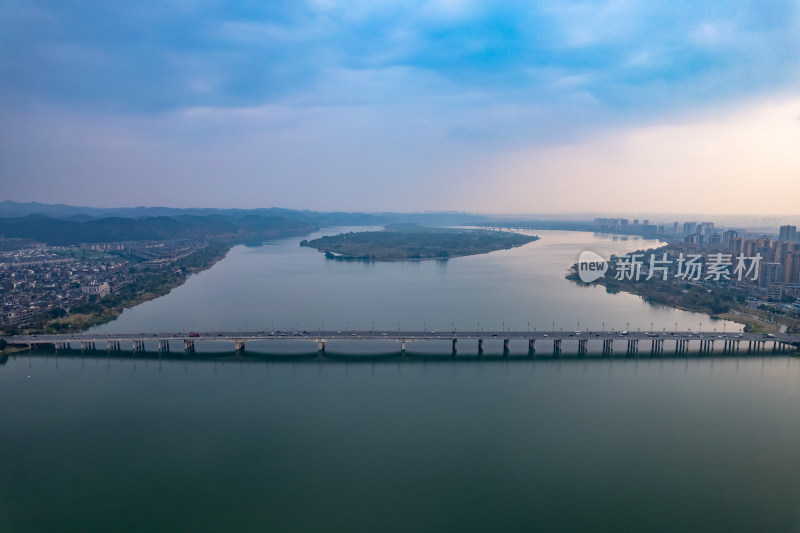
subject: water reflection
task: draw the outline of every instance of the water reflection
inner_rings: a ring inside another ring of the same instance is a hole
[[[650,329],[652,322],[656,330],[687,329],[709,321],[709,317],[644,303],[639,297],[623,293],[610,295],[600,286],[581,287],[564,279],[564,273],[583,249],[592,249],[604,256],[655,246],[659,243],[639,238],[622,239],[582,232],[541,231],[528,233],[539,235],[541,239],[516,249],[441,261],[414,261],[383,263],[350,263],[326,260],[322,254],[298,244],[300,239],[283,239],[256,249],[235,246],[224,260],[205,272],[192,276],[185,284],[165,296],[123,312],[118,320],[99,327],[95,331],[224,330],[278,330],[315,329],[322,323],[332,330],[369,329],[374,321],[376,330],[392,330],[399,322],[407,329],[448,329],[453,324],[465,330],[480,322],[482,328],[499,330],[502,324],[514,330],[562,328],[573,329],[577,323],[588,329]],[[726,322],[725,329],[729,332],[741,329],[739,325]],[[319,233],[337,233],[340,227]]]

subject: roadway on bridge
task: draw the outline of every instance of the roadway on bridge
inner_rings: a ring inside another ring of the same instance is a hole
[[[584,339],[609,339],[624,338],[641,340],[654,338],[665,339],[764,341],[774,341],[788,343],[800,342],[800,336],[791,334],[727,333],[686,331],[662,332],[576,331],[443,331],[338,330],[304,331],[247,331],[153,332],[91,334],[87,333],[7,336],[1,338],[12,344],[39,344],[73,342],[89,342],[145,340],[216,340],[225,342],[271,340],[300,340],[314,342],[321,340],[390,340],[394,341],[472,339],[549,339],[553,340]]]

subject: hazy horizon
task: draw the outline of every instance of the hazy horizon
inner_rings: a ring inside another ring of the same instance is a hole
[[[720,226],[742,229],[775,229],[784,224],[800,224],[800,215],[741,214],[737,215],[716,215],[705,213],[653,213],[631,212],[627,213],[613,212],[563,212],[541,213],[496,213],[452,210],[404,211],[384,211],[365,210],[345,212],[350,214],[359,213],[378,215],[459,215],[484,217],[500,222],[506,221],[510,222],[532,220],[577,221],[590,221],[597,217],[637,219],[641,221],[648,220],[652,223],[661,224],[690,221],[711,221]],[[232,207],[197,206],[183,207],[156,205],[121,206],[105,205],[40,204],[46,207],[67,207],[78,212],[83,209],[104,211],[127,210],[217,210],[224,211],[233,210],[250,211],[251,209]],[[262,206],[251,210],[266,209],[283,209],[300,212],[307,211],[325,213],[326,212],[304,209],[292,209],[281,206]],[[38,211],[33,207],[24,212],[29,215],[34,213],[47,214],[47,211]],[[0,201],[0,217],[13,216],[4,213],[1,208],[5,202]],[[22,205],[35,204],[39,202],[17,202]]]

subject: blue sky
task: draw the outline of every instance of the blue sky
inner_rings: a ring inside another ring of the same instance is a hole
[[[95,205],[276,206],[330,210],[461,210],[490,212],[625,211],[647,201],[654,211],[685,211],[793,213],[798,209],[788,200],[775,202],[775,190],[800,194],[800,2],[477,2],[450,0],[407,2],[203,2],[21,2],[0,0],[0,195],[6,199]],[[652,189],[667,182],[672,192],[654,195]]]

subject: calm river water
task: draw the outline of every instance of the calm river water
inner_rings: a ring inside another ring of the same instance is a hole
[[[330,361],[292,359],[255,362],[189,358],[171,359],[40,354],[11,356],[0,368],[0,531],[800,531],[800,423],[800,360],[790,357],[537,360],[490,358],[483,361],[411,360],[360,361],[348,359],[345,344],[340,357]],[[617,241],[580,233],[541,232],[542,239],[523,248],[440,263],[356,264],[329,261],[291,239],[257,248],[236,247],[224,260],[166,296],[134,308],[103,330],[231,329],[310,328],[323,321],[326,328],[391,327],[465,328],[536,327],[615,327],[693,327],[708,317],[650,306],[633,296],[577,287],[562,280],[564,271],[584,247],[606,254],[644,247],[643,241]]]
[[[214,267],[193,277],[168,295],[125,311],[118,320],[95,330],[121,332],[183,330],[221,330],[368,329],[385,330],[458,329],[515,330],[559,328],[566,330],[612,328],[649,330],[652,324],[657,330],[681,328],[723,329],[723,321],[710,322],[709,316],[649,305],[636,296],[622,293],[611,296],[601,286],[581,287],[563,278],[582,250],[593,250],[607,258],[612,253],[623,253],[656,246],[658,242],[634,238],[623,240],[581,232],[534,231],[541,239],[519,248],[443,261],[417,261],[382,263],[340,262],[326,259],[318,250],[299,247],[300,238],[285,239],[256,248],[237,246]],[[726,322],[727,331],[742,329],[738,324]],[[360,228],[341,228],[323,232],[328,234]]]

